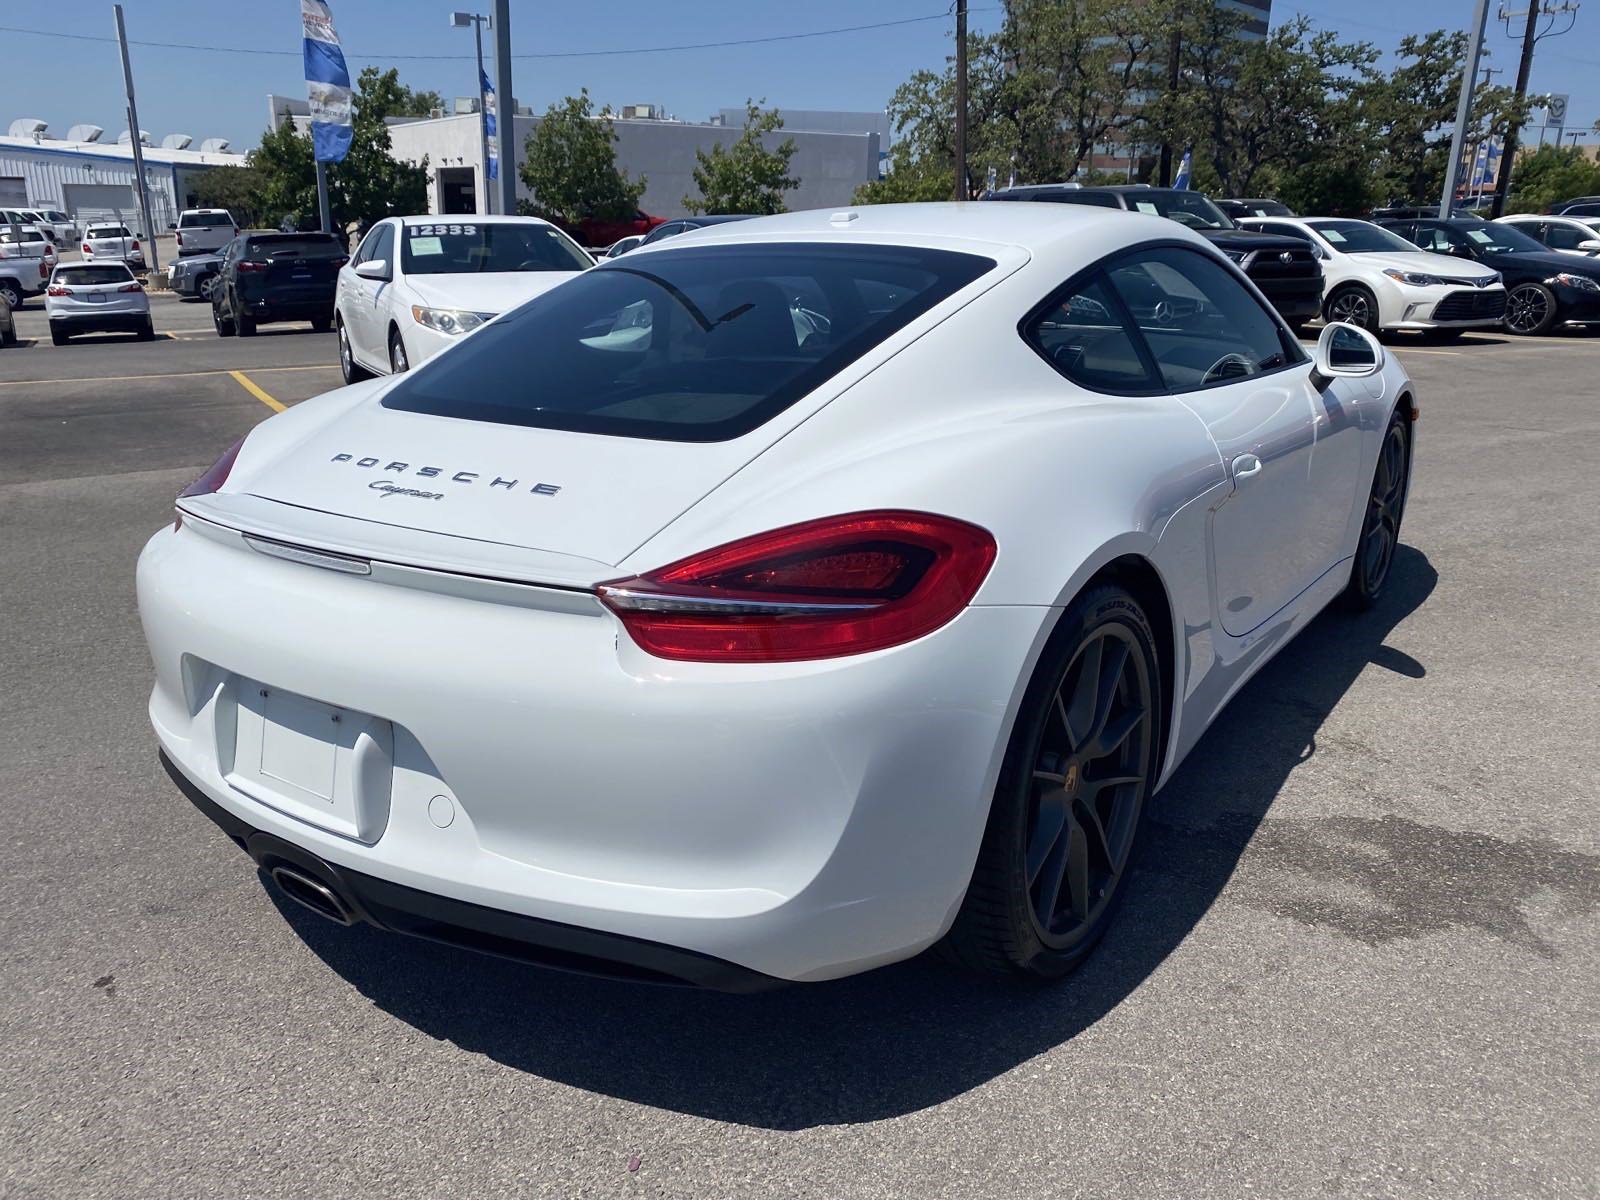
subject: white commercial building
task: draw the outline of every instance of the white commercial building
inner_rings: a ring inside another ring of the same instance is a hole
[[[696,123],[658,119],[614,119],[617,164],[632,180],[643,176],[648,184],[639,204],[647,213],[668,218],[685,215],[684,197],[699,195],[693,177],[697,150],[708,150],[714,144],[732,145],[742,133],[742,110],[737,123]],[[792,210],[848,205],[858,185],[879,178],[880,134],[860,127],[847,131],[787,127],[762,139],[772,148],[791,138],[797,147],[789,171],[800,185],[785,195],[786,206]],[[431,212],[473,213],[484,177],[477,114],[391,121],[392,152],[399,160],[428,163]],[[543,118],[517,115],[511,145],[503,149],[502,169],[513,170],[511,150],[520,164],[525,140]],[[518,198],[531,198],[519,179]]]
[[[134,185],[136,177],[131,143],[52,139],[42,130],[35,136],[0,136],[0,207],[65,210],[80,226],[90,221],[114,221],[128,225],[144,237],[152,232],[144,229]],[[219,165],[244,165],[244,156],[226,152],[226,141],[216,140],[207,151],[151,146],[142,147],[151,214],[157,233],[165,232],[183,208],[194,206],[193,181],[200,172]],[[168,141],[189,141],[181,136]]]

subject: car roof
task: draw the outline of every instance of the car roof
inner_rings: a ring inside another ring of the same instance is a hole
[[[1108,253],[1110,241],[1119,246],[1141,239],[1139,223],[1143,223],[1143,238],[1182,241],[1210,249],[1206,239],[1167,218],[1102,207],[1037,203],[931,202],[858,206],[802,211],[722,223],[694,232],[692,245],[699,247],[728,243],[791,240],[919,245],[978,251],[1012,246],[1035,254],[1067,254],[1076,259]],[[667,252],[682,244],[675,238],[640,247],[640,252]]]
[[[520,225],[554,227],[550,221],[534,216],[490,214],[422,214],[402,216],[397,218],[404,226],[423,224],[458,223]]]

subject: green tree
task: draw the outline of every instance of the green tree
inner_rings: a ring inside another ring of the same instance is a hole
[[[521,181],[534,195],[531,203],[524,202],[523,209],[567,225],[586,219],[623,220],[632,217],[647,183],[644,176],[632,181],[616,164],[614,145],[617,140],[609,106],[596,114],[585,88],[576,96],[567,96],[561,103],[551,105],[525,142],[525,158],[519,170]]]
[[[798,181],[786,174],[797,148],[791,138],[770,149],[762,138],[782,128],[783,121],[776,109],[763,111],[754,100],[748,100],[745,126],[739,138],[730,145],[714,144],[709,152],[696,150],[695,182],[700,192],[699,198],[685,196],[682,204],[692,212],[771,214],[785,212],[784,193],[798,186]]]
[[[392,115],[419,117],[426,117],[436,110],[444,110],[446,106],[441,93],[435,90],[414,90],[401,84],[400,111]]]
[[[1546,145],[1518,160],[1512,178],[1512,194],[1508,209],[1513,212],[1543,212],[1552,204],[1578,196],[1600,193],[1600,165],[1586,158],[1578,147]]]
[[[262,203],[262,173],[253,166],[221,166],[208,169],[193,176],[191,185],[198,207],[225,208],[241,226],[259,226],[265,223],[276,224],[276,217],[268,222]]]
[[[353,97],[352,140],[345,161],[328,166],[329,200],[335,227],[343,230],[354,224],[359,235],[383,217],[427,211],[427,159],[418,164],[400,162],[391,155],[392,144],[385,117],[400,115],[409,90],[399,83],[397,70],[366,69],[361,71]],[[259,214],[264,223],[276,224],[286,217],[301,227],[312,227],[319,218],[312,141],[287,120],[277,130],[264,133],[257,149],[249,154],[246,165],[255,170],[260,182]]]

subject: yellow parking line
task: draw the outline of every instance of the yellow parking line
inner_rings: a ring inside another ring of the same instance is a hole
[[[118,382],[157,379],[191,378],[233,374],[226,369],[173,373],[157,373],[104,377],[65,377],[50,379],[6,380],[0,382],[0,387],[36,386],[58,384]],[[252,372],[259,373],[306,371],[331,371],[339,369],[336,364],[274,367],[252,367]]]
[[[242,371],[232,370],[227,373],[257,399],[270,408],[277,412],[286,412],[286,406],[267,393],[246,376]]]

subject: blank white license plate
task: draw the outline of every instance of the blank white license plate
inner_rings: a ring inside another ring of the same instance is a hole
[[[393,731],[390,722],[362,712],[330,705],[315,699],[234,676],[231,699],[235,716],[232,755],[219,746],[223,759],[232,761],[224,776],[232,786],[257,801],[318,826],[363,841],[375,841],[386,824],[392,783]]]
[[[86,299],[92,303],[104,303],[107,299],[106,294],[98,292],[90,292],[86,294]]]

